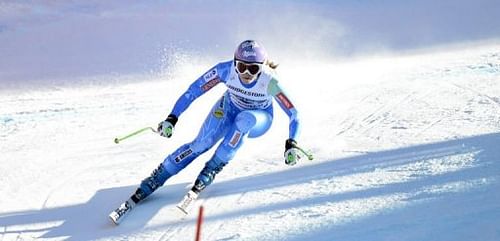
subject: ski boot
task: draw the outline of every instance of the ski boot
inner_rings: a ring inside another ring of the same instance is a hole
[[[164,184],[165,182],[171,175],[164,169],[161,163],[152,173],[149,177],[145,178],[132,196],[126,201],[119,206],[119,207],[109,214],[109,217],[117,226],[126,215],[141,201],[147,197],[152,193],[158,188]]]
[[[215,155],[211,160],[207,162],[205,166],[197,178],[194,185],[188,193],[184,197],[180,203],[176,205],[184,214],[188,214],[193,207],[195,202],[198,197],[200,192],[213,182],[215,175],[219,173],[223,168],[226,164],[218,159]]]

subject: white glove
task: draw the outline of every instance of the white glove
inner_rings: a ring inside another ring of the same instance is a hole
[[[284,155],[285,159],[285,164],[292,166],[295,165],[300,158],[299,153],[298,155],[299,151],[296,147],[296,141],[290,138],[291,139],[287,139],[285,143],[285,151]]]
[[[163,121],[158,124],[158,126],[157,130],[161,136],[168,138],[169,138],[172,136],[174,129],[174,127],[177,121],[177,117],[176,116],[171,114]]]
[[[287,150],[284,155],[285,157],[285,164],[292,166],[295,165],[300,158],[299,152],[298,149],[294,148],[291,148]]]

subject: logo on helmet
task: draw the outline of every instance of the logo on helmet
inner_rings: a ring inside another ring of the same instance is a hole
[[[251,57],[256,57],[257,55],[255,51],[243,51],[242,53],[243,57],[248,57],[253,56]]]
[[[264,48],[259,44],[255,41],[251,40],[246,40],[239,45],[235,52],[234,56],[236,60],[240,60],[244,62],[253,63],[264,63],[267,57],[267,54]]]
[[[259,47],[258,43],[254,41],[245,41],[247,42],[243,42],[241,45],[241,49],[242,48],[244,49],[249,47],[252,48]]]

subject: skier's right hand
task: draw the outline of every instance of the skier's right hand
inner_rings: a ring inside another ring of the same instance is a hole
[[[175,125],[176,124],[178,119],[175,115],[171,114],[166,118],[166,119],[158,124],[158,126],[157,130],[161,136],[168,138],[169,138],[172,136]]]

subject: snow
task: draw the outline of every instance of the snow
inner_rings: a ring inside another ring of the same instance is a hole
[[[163,1],[1,1],[0,6],[0,192],[0,240],[194,240],[197,211],[180,218],[175,206],[182,198],[213,151],[202,156],[137,207],[120,226],[115,226],[106,218],[171,151],[194,138],[208,110],[225,89],[218,86],[191,105],[178,122],[173,138],[166,139],[151,133],[144,133],[115,145],[113,139],[146,126],[154,126],[167,115],[178,97],[194,79],[216,63],[230,58],[237,43],[249,37],[260,40],[279,64],[280,79],[300,111],[303,128],[299,144],[314,153],[314,161],[303,159],[294,167],[286,166],[282,157],[288,130],[287,117],[277,108],[272,129],[263,137],[249,140],[209,188],[202,193],[197,204],[206,207],[201,240],[500,240],[500,132],[500,29],[497,24],[500,4],[494,1],[405,1],[310,1],[306,2],[270,1],[199,1],[185,2]]]

